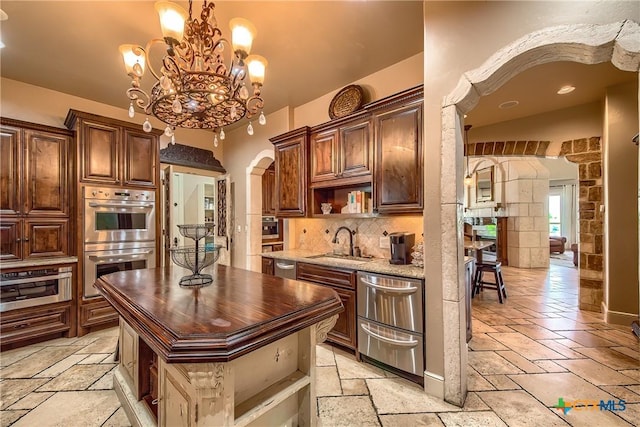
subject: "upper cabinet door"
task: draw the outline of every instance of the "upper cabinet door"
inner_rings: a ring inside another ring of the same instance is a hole
[[[375,189],[377,210],[381,213],[421,213],[423,208],[423,166],[422,143],[422,102],[420,102],[377,115],[375,119],[376,149],[376,172]]]
[[[337,145],[337,139],[338,133],[336,129],[328,131],[312,134],[310,138],[310,178],[311,182],[318,182],[335,179],[337,175],[337,163],[336,159]]]
[[[24,133],[24,140],[26,147],[24,181],[24,214],[28,215],[51,216],[67,216],[69,212],[68,151],[70,138],[62,135],[27,129]]]
[[[119,162],[120,136],[120,128],[115,126],[87,121],[82,121],[79,131],[81,134],[79,146],[80,152],[80,180],[86,182],[108,184],[115,184],[119,183],[119,173],[118,166]]]
[[[270,140],[274,143],[276,170],[276,217],[302,217],[306,215],[307,167],[307,157],[306,153],[308,141],[308,128],[303,128]]]
[[[371,124],[370,119],[366,121],[348,125],[340,128],[340,140],[339,149],[340,165],[339,172],[342,177],[349,177],[367,175],[371,175],[372,171],[373,156],[371,146]]]
[[[20,199],[21,183],[20,179],[22,158],[21,141],[21,129],[7,126],[0,127],[0,214],[5,215],[17,215],[21,212],[20,203]]]
[[[156,187],[157,160],[158,152],[157,148],[158,144],[158,139],[156,135],[152,134],[125,128],[124,131],[124,146],[123,185]]]

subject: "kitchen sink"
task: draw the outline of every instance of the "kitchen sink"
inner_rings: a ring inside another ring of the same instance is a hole
[[[323,260],[329,262],[339,262],[343,261],[350,264],[357,264],[366,263],[374,260],[374,257],[358,257],[342,254],[326,253],[328,254],[324,254],[314,255],[306,257],[308,259]]]

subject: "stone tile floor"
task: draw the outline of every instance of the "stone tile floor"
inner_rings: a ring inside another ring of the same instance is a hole
[[[599,320],[599,314],[577,310],[577,269],[551,265],[549,270],[526,270],[503,268],[508,295],[505,305],[498,304],[496,291],[487,290],[473,300],[473,338],[469,344],[468,397],[462,409],[424,394],[419,387],[373,366],[356,362],[353,355],[325,344],[318,346],[317,361],[317,385],[319,425],[324,426],[549,426],[627,426],[640,424],[640,345],[628,327],[609,325]],[[0,426],[128,426],[128,421],[112,389],[113,355],[117,339],[117,329],[113,328],[77,338],[53,340],[0,354]],[[561,396],[566,403],[576,400],[625,400],[625,410],[616,412],[573,408],[566,415],[553,407]]]

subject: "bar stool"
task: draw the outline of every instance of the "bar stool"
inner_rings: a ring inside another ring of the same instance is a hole
[[[476,269],[474,281],[474,287],[472,293],[472,297],[477,294],[486,287],[489,289],[496,289],[498,292],[499,302],[503,304],[503,296],[505,300],[507,296],[501,269],[501,262],[488,262],[476,263]],[[483,276],[484,272],[493,273],[495,282],[488,282],[483,280]]]

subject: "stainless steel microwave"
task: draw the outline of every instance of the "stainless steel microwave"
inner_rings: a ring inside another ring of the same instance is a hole
[[[279,222],[277,218],[273,216],[262,216],[262,238],[275,238],[279,237]]]

